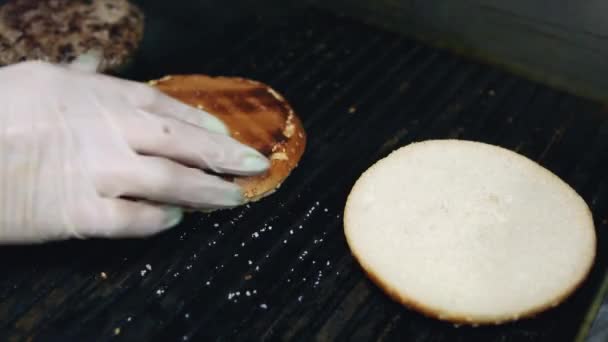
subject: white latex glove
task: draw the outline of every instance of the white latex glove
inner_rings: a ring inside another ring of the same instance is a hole
[[[269,165],[268,160],[253,149],[240,144],[227,135],[227,129],[221,121],[209,114],[176,101],[147,85],[93,73],[87,65],[58,66],[39,62],[25,62],[0,69],[0,243],[30,243],[71,238],[104,237],[137,237],[151,235],[178,223],[182,216],[181,206],[205,209],[231,207],[242,203],[242,193],[238,186],[202,171],[206,170],[237,175],[252,175],[265,171]],[[125,198],[147,199],[146,203]]]

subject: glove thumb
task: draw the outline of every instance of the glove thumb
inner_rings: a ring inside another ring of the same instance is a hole
[[[87,52],[78,56],[77,58],[67,65],[68,69],[77,70],[94,73],[97,72],[102,60],[103,56],[101,50],[91,50]]]

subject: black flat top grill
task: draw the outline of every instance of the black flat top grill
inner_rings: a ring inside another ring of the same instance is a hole
[[[205,73],[215,75],[240,75],[268,83],[286,96],[303,120],[310,141],[300,165],[277,193],[262,201],[233,210],[189,216],[179,227],[148,240],[120,241],[73,241],[33,247],[4,247],[0,249],[0,340],[49,340],[200,341],[212,339],[231,340],[301,340],[530,341],[573,340],[588,320],[607,270],[608,188],[608,114],[598,105],[392,34],[344,18],[308,10],[287,20],[255,20],[248,23],[220,54],[204,50],[204,41],[185,54],[178,49],[164,57],[142,55],[130,77],[149,80],[170,73]],[[457,138],[478,140],[507,147],[540,162],[572,185],[593,208],[599,238],[597,262],[587,282],[564,304],[534,319],[497,327],[457,327],[426,318],[391,301],[366,278],[349,253],[342,231],[342,210],[351,187],[360,174],[375,161],[404,144],[428,138]]]

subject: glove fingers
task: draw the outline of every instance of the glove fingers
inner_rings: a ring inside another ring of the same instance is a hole
[[[225,124],[219,119],[205,111],[193,107],[185,104],[163,93],[159,90],[144,83],[135,82],[97,74],[98,81],[103,83],[105,87],[119,89],[120,93],[128,103],[135,107],[150,113],[154,113],[160,116],[179,120],[219,134],[229,135],[229,131]],[[90,69],[94,55],[85,55],[79,62],[74,65],[75,68]]]
[[[84,222],[77,226],[81,228],[75,233],[82,238],[116,238],[143,237],[152,235],[177,225],[181,220],[183,216],[181,208],[157,205],[143,202],[138,202],[117,198],[115,199],[102,199],[102,205],[106,210],[101,212],[107,213],[106,217],[102,217],[96,223]]]
[[[196,126],[207,129],[209,131],[225,135],[229,135],[229,130],[223,121],[211,114],[201,109],[190,106],[172,98],[163,93],[159,92],[152,102],[143,108],[148,111],[164,117],[168,117],[184,121]]]
[[[142,154],[164,157],[189,165],[203,169],[208,169],[218,173],[224,173],[236,175],[255,175],[267,170],[270,162],[261,154],[251,147],[246,146],[227,136],[210,132],[185,122],[175,119],[143,112],[138,115],[133,115],[122,119],[125,124],[125,132],[129,145],[136,151]]]
[[[187,167],[167,159],[149,156],[136,156],[136,167],[131,169],[123,169],[122,174],[103,178],[109,181],[101,184],[100,193],[104,196],[113,197],[118,195],[128,197],[145,199],[161,203],[190,207],[200,209],[213,209],[234,207],[243,203],[243,196],[240,187],[235,184],[207,174],[197,169]]]

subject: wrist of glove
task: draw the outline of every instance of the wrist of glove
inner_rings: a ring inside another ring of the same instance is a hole
[[[241,204],[243,200],[240,187],[204,171],[236,175],[254,175],[265,171],[269,166],[268,160],[254,149],[240,144],[231,138],[225,125],[214,116],[174,100],[145,84],[123,80],[90,72],[86,66],[58,66],[40,62],[26,62],[0,68],[0,186],[0,243],[29,243],[72,238],[105,237],[137,237],[151,235],[177,224],[182,216],[181,206],[203,209],[227,208]]]

